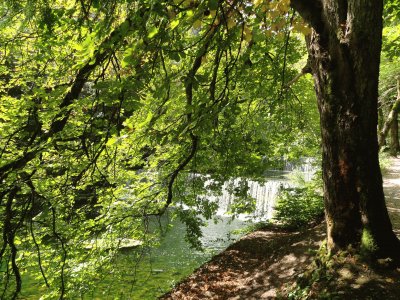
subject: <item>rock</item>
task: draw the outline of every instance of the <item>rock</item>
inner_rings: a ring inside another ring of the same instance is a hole
[[[87,250],[97,249],[106,250],[116,247],[119,249],[126,249],[135,248],[143,244],[143,242],[139,240],[137,240],[126,238],[118,238],[112,241],[100,238],[98,239],[93,239],[84,243],[83,246],[84,249]]]

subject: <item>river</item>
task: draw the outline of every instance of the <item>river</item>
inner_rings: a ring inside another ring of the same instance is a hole
[[[81,295],[76,297],[83,299],[155,299],[167,291],[180,280],[189,275],[197,268],[246,233],[243,229],[251,225],[254,220],[266,220],[272,217],[274,202],[281,185],[288,185],[288,180],[284,177],[282,172],[272,172],[265,183],[261,183],[254,181],[248,181],[249,193],[256,201],[256,209],[252,215],[241,214],[234,219],[226,214],[232,201],[232,197],[225,188],[221,196],[216,197],[212,200],[218,202],[220,207],[214,219],[210,220],[204,220],[206,226],[202,227],[203,236],[201,240],[204,251],[193,249],[185,240],[186,226],[176,219],[172,220],[166,215],[159,220],[154,218],[150,223],[150,228],[160,226],[160,221],[163,228],[169,228],[162,236],[158,247],[151,248],[139,246],[133,249],[122,249],[113,264],[120,275],[116,276],[112,271],[108,274],[99,274],[99,281],[94,284],[94,289],[83,290]],[[33,286],[25,289],[21,299],[39,299],[40,290]]]
[[[245,228],[252,225],[254,221],[266,220],[272,217],[274,203],[280,186],[289,184],[283,172],[274,172],[264,184],[254,181],[248,181],[249,193],[256,201],[256,209],[252,215],[240,214],[234,219],[226,214],[232,202],[232,196],[227,192],[228,183],[225,187],[221,196],[216,197],[211,200],[219,202],[219,209],[215,218],[211,220],[205,220],[206,226],[202,227],[203,236],[201,242],[205,251],[194,250],[184,239],[186,228],[179,220],[170,221],[166,215],[161,219],[162,227],[166,228],[168,224],[172,226],[161,238],[159,247],[148,249],[137,264],[137,254],[134,249],[121,251],[117,262],[119,270],[124,272],[125,276],[116,283],[111,276],[98,284],[94,292],[85,295],[82,299],[155,299],[167,291],[181,279],[191,274],[194,270],[207,261],[214,255],[222,251],[245,233]],[[153,227],[159,226],[159,221],[153,220]],[[237,184],[236,180],[232,183]]]

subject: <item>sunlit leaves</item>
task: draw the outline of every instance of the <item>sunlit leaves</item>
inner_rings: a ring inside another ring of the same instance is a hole
[[[388,57],[394,58],[397,59],[400,57],[400,26],[398,23],[397,25],[389,26],[385,27],[383,31],[383,49]]]
[[[398,0],[385,0],[384,3],[384,10],[385,8],[384,15],[384,20],[387,24],[385,25],[389,25],[394,23],[398,23],[400,18],[400,13],[399,9],[400,5],[400,1]]]
[[[188,226],[188,239],[196,246],[200,246],[196,238],[201,234],[199,212],[209,219],[218,207],[209,198],[227,180],[236,177],[262,178],[269,163],[277,157],[288,156],[297,151],[286,143],[298,143],[299,148],[309,136],[296,118],[309,115],[302,109],[308,98],[304,96],[298,99],[282,87],[297,72],[288,66],[299,60],[303,45],[288,33],[291,28],[303,32],[305,27],[292,18],[288,1],[117,1],[81,1],[76,8],[73,1],[59,1],[49,3],[46,20],[20,10],[1,23],[2,59],[1,73],[0,132],[1,166],[14,162],[16,158],[27,159],[5,175],[3,191],[18,185],[18,200],[15,204],[16,215],[24,213],[27,199],[33,199],[25,215],[28,223],[22,223],[15,240],[27,254],[17,263],[37,268],[31,273],[44,285],[37,265],[37,245],[42,252],[43,265],[50,287],[46,292],[48,297],[55,297],[61,286],[61,266],[64,262],[64,279],[70,298],[78,297],[93,289],[98,271],[119,273],[109,263],[117,252],[114,242],[121,238],[130,238],[151,243],[155,241],[143,223],[148,215],[157,215],[165,208],[168,195],[173,194],[171,206],[187,205],[191,212],[176,211]],[[233,207],[236,213],[252,209],[254,204],[244,185],[235,191],[237,202]],[[84,245],[93,240],[100,240],[113,251],[86,251]],[[208,176],[214,180],[214,188],[209,191],[204,179],[194,178],[193,173]],[[191,161],[185,162],[193,151],[193,135],[199,140]],[[29,234],[31,219],[36,246]],[[78,94],[71,95],[73,85]],[[33,158],[25,157],[26,153],[33,153]],[[298,142],[299,131],[304,139]],[[38,8],[31,4],[32,13]]]
[[[177,19],[173,20],[170,24],[170,28],[173,30],[174,29],[179,25],[180,21],[179,19]]]
[[[154,27],[152,27],[149,32],[147,36],[147,37],[151,39],[152,38],[159,32],[158,28]]]
[[[202,21],[199,19],[195,21],[192,26],[194,26],[192,27],[196,30],[200,29],[202,25]]]
[[[293,30],[302,34],[305,35],[305,36],[310,34],[311,32],[311,28],[301,20],[297,20],[293,25]]]
[[[245,26],[244,29],[244,38],[248,43],[251,42],[251,41],[253,37],[253,35],[251,29],[249,27]]]

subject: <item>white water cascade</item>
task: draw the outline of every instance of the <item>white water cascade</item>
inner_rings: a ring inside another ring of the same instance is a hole
[[[309,158],[304,158],[300,164],[285,163],[285,169],[282,171],[269,171],[264,183],[247,179],[248,192],[247,190],[247,195],[254,199],[256,203],[254,212],[250,215],[246,214],[239,215],[239,218],[244,219],[250,217],[262,220],[267,220],[273,218],[274,208],[280,189],[290,187],[295,185],[284,175],[286,175],[292,172],[299,172],[306,182],[310,180],[314,174],[315,170],[312,164],[313,160]],[[231,194],[232,189],[236,188],[243,184],[243,179],[237,178],[225,183],[222,188],[222,194],[218,196],[210,196],[209,200],[217,202],[219,206],[217,213],[220,216],[226,216],[235,200],[235,196]],[[272,174],[274,176],[268,176]]]
[[[264,220],[272,218],[275,202],[278,194],[281,187],[288,187],[290,184],[288,180],[283,179],[271,178],[264,183],[256,182],[258,181],[247,180],[248,190],[247,195],[255,199],[256,205],[255,211],[249,215],[242,214],[238,217],[242,219],[249,217],[253,217]],[[240,183],[241,179],[234,179],[233,181],[225,183],[222,188],[222,195],[218,196],[211,196],[209,200],[218,202],[219,207],[216,215],[225,216],[234,202],[234,197],[229,191],[234,187],[238,187]]]

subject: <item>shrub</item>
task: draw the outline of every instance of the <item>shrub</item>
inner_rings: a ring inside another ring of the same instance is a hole
[[[316,180],[306,183],[302,186],[295,187],[281,188],[275,208],[275,213],[274,220],[287,227],[296,228],[303,227],[321,219],[324,214],[324,206],[322,194],[320,186],[322,182]]]
[[[391,158],[388,152],[382,151],[380,151],[379,154],[379,161],[382,175],[386,175],[388,172],[389,167],[390,169],[391,163]]]

